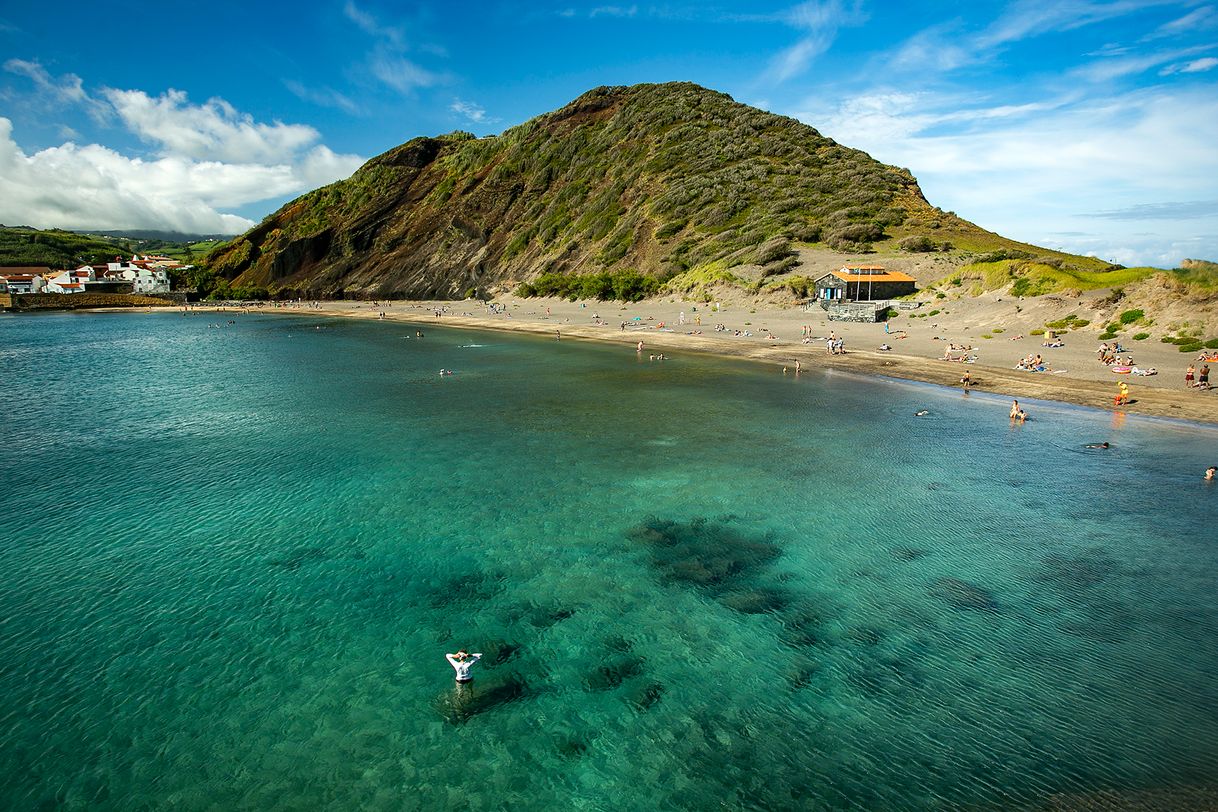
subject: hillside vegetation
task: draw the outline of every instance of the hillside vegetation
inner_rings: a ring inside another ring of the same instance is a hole
[[[135,252],[143,254],[162,254],[190,263],[201,258],[224,242],[218,239],[178,242],[157,237],[137,237],[83,234],[59,229],[41,230],[22,226],[12,227],[0,226],[0,266],[44,266],[54,269],[76,268],[84,264],[95,264],[111,261],[117,256],[128,258]]]
[[[130,241],[85,235],[63,230],[40,230],[27,227],[12,227],[0,226],[0,266],[44,266],[54,269],[75,268],[86,263],[99,263],[109,261],[119,255],[130,255],[132,249]]]
[[[466,132],[413,140],[368,162],[350,178],[300,197],[207,258],[213,271],[238,285],[265,287],[277,295],[380,297],[453,297],[511,289],[546,278],[543,287],[554,288],[553,274],[587,277],[633,273],[681,288],[704,278],[733,279],[732,268],[756,265],[764,277],[789,273],[797,266],[796,246],[819,245],[850,253],[906,243],[923,251],[963,246],[992,250],[1019,246],[929,205],[909,171],[880,164],[862,152],[838,144],[807,125],[734,102],[730,97],[689,83],[596,88],[564,107],[492,137],[476,138]]]

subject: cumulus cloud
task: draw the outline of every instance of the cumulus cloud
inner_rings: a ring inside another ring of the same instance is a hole
[[[103,104],[126,128],[157,149],[153,159],[129,156],[99,144],[77,145],[78,135],[70,128],[63,130],[65,144],[26,154],[14,138],[12,122],[0,116],[0,221],[44,227],[127,229],[153,228],[194,233],[239,233],[254,224],[246,218],[223,211],[262,201],[299,193],[350,175],[363,161],[358,156],[337,154],[319,142],[320,134],[310,126],[258,122],[217,98],[200,105],[191,104],[184,93],[172,90],[156,98],[138,90],[102,89],[99,100],[90,98],[77,78],[55,79],[25,62],[17,70],[33,79],[39,92],[81,104]]]
[[[125,125],[143,140],[158,145],[163,153],[200,159],[246,163],[273,162],[294,154],[319,139],[319,133],[308,125],[266,124],[256,122],[247,114],[240,113],[224,100],[214,98],[201,105],[191,105],[184,92],[171,89],[161,96],[151,97],[143,91],[108,89],[101,91]]]

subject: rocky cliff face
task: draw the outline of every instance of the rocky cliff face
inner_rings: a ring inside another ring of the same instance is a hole
[[[664,279],[693,270],[783,262],[788,240],[860,247],[913,217],[921,223],[945,215],[927,205],[912,175],[833,142],[802,123],[736,103],[726,95],[684,83],[594,89],[564,107],[492,137],[478,139],[465,133],[413,140],[369,161],[350,178],[301,196],[207,258],[214,270],[238,284],[263,286],[280,295],[439,298],[507,288],[548,271],[565,273],[631,269]]]

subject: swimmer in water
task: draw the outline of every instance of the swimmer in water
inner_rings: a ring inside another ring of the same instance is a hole
[[[456,672],[455,678],[458,683],[469,683],[473,678],[470,673],[472,667],[483,655],[479,653],[470,654],[464,650],[459,650],[456,654],[448,653],[445,656]]]
[[[1110,445],[1107,441],[1099,443],[1094,443],[1086,444],[1083,448],[1090,449],[1109,449]]]
[[[914,415],[919,417],[928,415],[930,411],[923,409],[914,413]]]
[[[1206,469],[1204,477],[1205,481],[1213,481],[1218,475],[1218,466],[1213,466],[1213,465]]]

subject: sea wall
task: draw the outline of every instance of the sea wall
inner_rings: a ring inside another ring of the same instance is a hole
[[[90,293],[62,294],[31,293],[9,295],[11,309],[18,311],[66,310],[104,308],[155,307],[173,306],[186,299],[183,294],[180,300],[173,294],[162,294],[155,296],[127,294]]]

